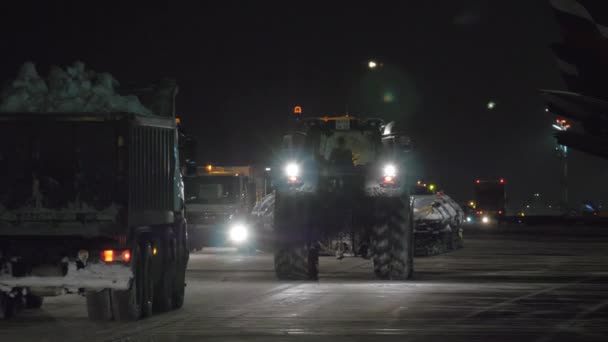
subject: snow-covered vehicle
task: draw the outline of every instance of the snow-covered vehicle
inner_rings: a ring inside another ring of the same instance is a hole
[[[292,131],[285,136],[282,154],[274,168],[273,183],[275,188],[274,219],[275,250],[274,257],[276,276],[280,279],[317,279],[318,272],[319,241],[330,241],[343,234],[350,236],[354,242],[353,250],[369,250],[365,253],[372,258],[376,276],[382,279],[409,279],[413,274],[413,220],[407,187],[405,157],[409,147],[409,139],[393,131],[394,123],[386,123],[380,119],[360,119],[346,115],[339,117],[298,118]]]
[[[462,225],[465,221],[464,212],[459,205],[448,196],[444,194],[429,194],[427,195],[416,195],[412,196],[413,200],[415,229],[414,229],[416,242],[415,245],[415,254],[418,256],[425,256],[434,255],[457,249],[462,248],[464,243],[463,236],[463,229]]]
[[[184,215],[183,185],[180,174],[176,121],[172,107],[177,88],[171,81],[160,87],[156,100],[165,99],[152,109],[142,106],[136,98],[116,95],[110,76],[92,73],[79,64],[65,71],[55,67],[47,80],[39,77],[32,65],[26,64],[16,80],[3,93],[0,111],[0,317],[10,317],[20,307],[40,307],[43,297],[75,292],[85,296],[90,319],[109,320],[132,320],[181,307],[184,300],[186,266],[188,261],[187,230]]]

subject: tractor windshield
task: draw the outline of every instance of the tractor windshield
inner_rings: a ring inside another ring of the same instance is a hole
[[[329,161],[333,159],[338,155],[350,152],[352,155],[352,161],[354,165],[364,165],[374,161],[379,150],[379,144],[371,133],[366,131],[353,131],[335,131],[328,135],[324,134],[320,134],[319,139],[319,148],[318,153],[325,159]]]

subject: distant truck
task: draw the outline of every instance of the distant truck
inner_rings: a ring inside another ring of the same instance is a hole
[[[177,86],[168,81],[155,100],[165,99],[166,111],[151,110],[151,114],[119,111],[107,106],[128,101],[140,103],[133,97],[121,97],[113,95],[111,86],[98,94],[113,96],[110,102],[105,98],[96,98],[102,110],[95,112],[85,108],[85,102],[65,96],[66,101],[71,100],[70,108],[34,113],[49,103],[43,92],[38,101],[31,96],[24,105],[35,110],[9,113],[5,108],[16,103],[4,100],[0,120],[0,318],[9,318],[21,308],[39,308],[43,302],[43,297],[71,293],[86,295],[88,317],[95,320],[133,320],[181,307],[184,301],[185,275],[189,254],[187,247],[187,229],[184,217],[184,201],[178,149],[178,135],[173,107]],[[65,76],[75,87],[88,75],[82,66],[69,71],[70,75],[81,72],[82,77]],[[29,64],[23,73],[30,71],[29,81],[38,76]],[[82,87],[85,94],[91,87]]]
[[[476,180],[475,185],[475,191],[476,215],[477,221],[485,224],[502,222],[506,212],[507,197],[505,187],[505,180],[501,178],[497,180]]]
[[[257,201],[261,199],[265,190],[269,188],[264,177],[265,171],[256,169],[252,166],[227,166],[208,165],[198,167],[196,174],[185,176],[185,188],[187,212],[187,218],[189,225],[190,249],[199,249],[211,246],[232,246],[244,251],[251,251],[256,248],[256,240],[254,223],[251,217],[251,213]]]

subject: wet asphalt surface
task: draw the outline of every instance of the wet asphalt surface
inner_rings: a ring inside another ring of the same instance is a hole
[[[263,252],[253,256],[240,256],[230,250],[212,250],[192,254],[189,266],[186,304],[183,309],[136,322],[90,322],[87,318],[84,298],[72,295],[46,299],[43,309],[22,311],[14,320],[0,322],[0,341],[281,341],[285,340],[314,341],[608,341],[608,228],[572,226],[568,227],[534,227],[470,228],[465,233],[466,247],[446,255],[415,259],[415,279],[406,282],[380,281],[373,277],[370,262],[363,259],[322,257],[320,264],[321,273],[319,282],[283,282],[275,280],[272,268],[272,256]]]

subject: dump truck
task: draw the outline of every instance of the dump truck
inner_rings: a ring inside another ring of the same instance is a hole
[[[151,113],[116,112],[107,101],[98,113],[72,98],[77,107],[41,112],[0,112],[0,317],[8,318],[22,308],[39,308],[43,303],[43,297],[67,294],[85,295],[89,318],[96,320],[133,320],[181,307],[184,301],[186,267],[189,256],[184,208],[183,185],[181,178],[175,113],[172,109],[177,86],[170,82],[157,89],[162,90],[156,98],[166,97],[166,106],[152,107]],[[53,99],[48,97],[39,103],[41,107]]]
[[[273,219],[274,239],[274,266],[276,276],[280,279],[318,279],[319,241],[333,241],[346,234],[352,237],[354,250],[360,251],[373,260],[375,275],[381,279],[409,279],[413,273],[413,214],[408,190],[406,157],[410,147],[410,138],[395,130],[395,123],[373,118],[364,119],[346,115],[331,117],[304,117],[296,111],[296,117],[290,130],[283,138],[282,151],[273,166],[273,185],[275,190]]]

